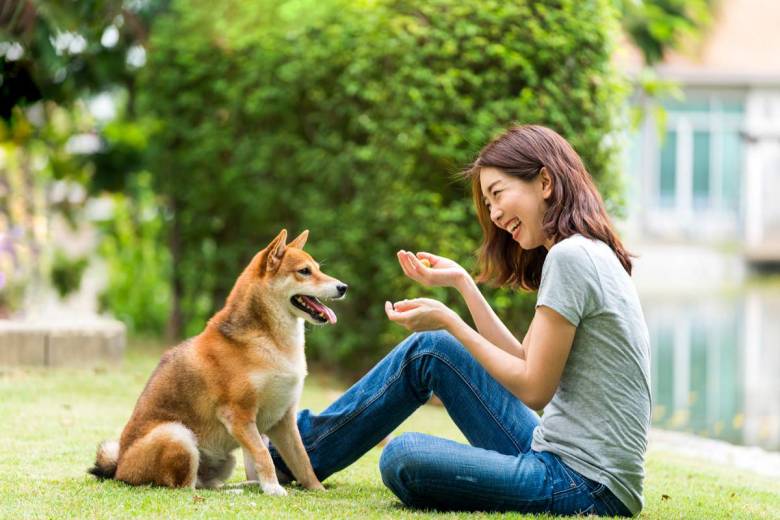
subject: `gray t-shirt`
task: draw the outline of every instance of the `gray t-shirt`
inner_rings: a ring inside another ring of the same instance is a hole
[[[636,515],[643,507],[642,489],[644,474],[644,459],[651,414],[649,336],[636,290],[629,276],[610,247],[603,242],[576,235],[559,242],[550,249],[544,263],[536,307],[543,305],[556,311],[577,327],[571,350],[555,395],[544,411],[541,423],[533,433],[532,449],[555,453],[569,466],[581,474],[605,485]]]

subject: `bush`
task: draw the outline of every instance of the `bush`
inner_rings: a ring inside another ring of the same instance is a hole
[[[454,293],[417,288],[404,278],[394,255],[398,249],[433,251],[471,265],[480,234],[466,185],[453,178],[487,140],[514,121],[546,124],[566,136],[580,153],[608,199],[618,193],[610,143],[620,87],[609,65],[614,17],[608,0],[490,1],[460,0],[351,2],[336,0],[312,0],[214,3],[197,0],[174,0],[169,13],[158,18],[152,27],[147,66],[140,84],[140,113],[156,118],[160,124],[150,156],[157,187],[169,204],[174,247],[172,252],[187,335],[199,332],[214,309],[219,308],[241,268],[284,226],[292,233],[311,228],[310,251],[324,263],[324,270],[351,285],[348,300],[334,304],[340,323],[308,335],[310,353],[317,359],[358,369],[368,366],[406,333],[385,318],[382,302],[431,293],[465,312]],[[535,297],[489,290],[489,298],[517,332],[527,323]]]

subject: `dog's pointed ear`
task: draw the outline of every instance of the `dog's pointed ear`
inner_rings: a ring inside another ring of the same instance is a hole
[[[279,267],[282,259],[286,250],[286,243],[287,233],[286,229],[282,229],[280,233],[272,241],[266,249],[266,254],[261,266],[262,271],[276,271]]]
[[[304,230],[301,234],[288,244],[288,247],[294,247],[302,250],[308,238],[309,230]]]

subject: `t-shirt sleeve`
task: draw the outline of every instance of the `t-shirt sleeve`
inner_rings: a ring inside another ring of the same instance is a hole
[[[565,244],[566,247],[552,247],[544,262],[541,280],[537,298],[536,307],[543,305],[551,308],[560,314],[576,327],[587,316],[596,311],[600,297],[598,279],[594,265],[586,250],[582,247],[575,247]]]

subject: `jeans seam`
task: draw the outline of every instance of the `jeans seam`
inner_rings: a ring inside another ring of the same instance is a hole
[[[477,392],[459,370],[452,365],[449,360],[432,351],[419,353],[408,359],[402,364],[391,379],[371,398],[365,402],[363,406],[356,410],[351,414],[347,416],[340,422],[319,436],[310,444],[310,448],[305,451],[314,451],[322,440],[348,423],[363,412],[374,402],[382,396],[395,383],[399,380],[404,369],[412,362],[426,355],[429,355],[438,359],[450,368],[472,392],[484,409],[504,433],[517,450],[519,452],[523,452],[515,440],[487,406]]]
[[[401,365],[392,378],[387,381],[374,396],[369,399],[359,408],[352,413],[348,415],[341,421],[333,426],[329,429],[318,436],[311,444],[311,449],[314,450],[319,443],[325,438],[345,425],[364,411],[374,402],[378,399],[396,382],[401,379],[401,374],[408,364],[415,360],[418,356],[408,359]]]
[[[569,480],[570,488],[575,487],[579,488],[585,483],[583,479],[580,485],[576,485],[576,480],[571,473],[572,470],[566,466],[560,458],[560,457],[556,455],[551,453],[551,456],[555,461],[563,473]]]
[[[611,491],[605,484],[599,482],[599,486],[591,494],[593,500],[601,503],[612,516],[619,516],[619,506],[614,502],[622,503]],[[607,496],[605,496],[605,491],[607,492]]]
[[[514,500],[517,500],[525,504],[529,504],[543,502],[549,500],[549,497],[531,498],[526,499],[522,498],[514,497]],[[408,482],[407,486],[413,486],[416,484],[422,483],[426,485],[426,486],[435,485],[435,480],[428,479],[424,480],[420,479],[413,479]],[[459,490],[458,492],[463,494],[463,490]],[[452,489],[445,486],[444,490],[445,489]]]
[[[582,488],[584,487],[584,483],[561,490],[552,493],[552,496],[557,498],[563,495],[582,492]]]
[[[361,407],[345,417],[342,421],[336,424],[332,427],[318,436],[315,440],[311,442],[310,446],[306,452],[315,450],[320,442],[327,437],[341,428],[363,412],[369,406],[383,395],[386,391],[398,378],[395,378],[391,380],[378,391],[377,394],[367,401]],[[401,368],[402,370],[405,366],[405,364]]]
[[[519,454],[523,451],[513,437],[490,409],[476,390],[460,371],[448,360],[435,352],[429,352],[428,354],[440,360],[452,370],[471,391],[483,408],[493,420],[514,446]],[[416,356],[420,357],[426,353]]]
[[[617,507],[614,507],[611,501],[606,501],[604,500],[598,499],[605,508],[607,513],[612,517],[616,516],[620,516]]]
[[[570,484],[569,488],[552,493],[554,497],[558,497],[564,494],[575,492],[581,492],[584,487],[587,491],[593,500],[594,498],[588,487],[584,476],[578,474],[581,479],[578,485],[572,473],[574,470],[565,465],[565,463],[556,455],[552,454],[554,459],[568,479]]]

